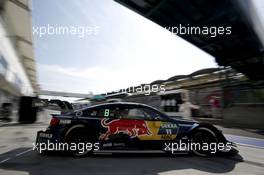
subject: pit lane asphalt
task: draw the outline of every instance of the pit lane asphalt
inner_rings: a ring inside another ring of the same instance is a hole
[[[169,156],[165,154],[157,153],[147,153],[135,154],[137,153],[130,154],[126,153],[114,154],[98,154],[91,157],[81,158],[73,158],[68,156],[56,154],[52,155],[40,155],[29,148],[20,148],[10,151],[1,156],[9,155],[10,159],[0,164],[0,174],[3,175],[12,174],[16,175],[21,174],[28,174],[33,175],[46,174],[53,175],[62,174],[66,175],[71,174],[115,174],[119,175],[130,174],[178,174],[217,174],[221,173],[230,174],[263,174],[264,166],[263,160],[256,160],[261,157],[253,158],[259,154],[263,154],[263,150],[255,150],[255,148],[242,148],[242,154],[230,157],[216,157],[204,158],[187,155],[179,155]]]
[[[46,128],[46,124],[33,124],[31,125],[25,125],[5,126],[0,128],[1,135],[0,144],[0,175],[14,174],[15,175],[25,174],[32,175],[56,175],[61,174],[65,175],[72,174],[114,174],[118,175],[131,174],[159,174],[163,175],[178,174],[217,174],[221,173],[230,174],[263,174],[264,170],[264,149],[245,146],[238,146],[239,154],[235,156],[203,158],[184,154],[170,155],[156,152],[140,153],[117,153],[113,154],[107,153],[94,155],[90,157],[82,158],[72,158],[74,157],[59,154],[41,155],[34,151],[32,151],[32,143],[34,143],[36,131]]]

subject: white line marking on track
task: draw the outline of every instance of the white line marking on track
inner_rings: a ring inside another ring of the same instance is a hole
[[[0,164],[1,164],[11,159],[10,157],[9,157],[5,159],[0,162]]]
[[[32,151],[32,148],[31,148],[27,150],[16,154],[15,156],[11,157],[9,157],[1,161],[0,160],[0,164],[7,162],[7,161],[20,156],[28,152]]]
[[[33,150],[31,148],[27,150],[22,152],[15,155],[17,157],[31,151]]]
[[[242,146],[255,148],[260,149],[264,149],[264,147],[263,147],[252,145],[240,143],[236,143],[236,145]]]
[[[225,134],[223,135],[227,136],[234,137],[240,138],[238,137],[248,139],[257,140],[264,141],[264,139],[252,137],[241,136],[237,135]]]

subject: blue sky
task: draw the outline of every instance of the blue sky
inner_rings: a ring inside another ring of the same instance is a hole
[[[217,66],[214,60],[214,58],[188,43],[182,39],[172,34],[158,25],[133,12],[117,3],[111,0],[33,0],[33,26],[37,27],[50,25],[65,26],[95,26],[99,27],[99,31],[97,35],[90,35],[83,38],[76,36],[48,35],[41,37],[34,35],[34,39],[35,55],[37,63],[39,83],[42,89],[48,90],[87,93],[91,91],[95,93],[110,91],[151,82],[160,79],[166,79],[172,76],[182,74],[188,74],[200,69]]]

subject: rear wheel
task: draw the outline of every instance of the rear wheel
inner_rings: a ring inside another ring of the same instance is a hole
[[[206,156],[210,156],[217,152],[217,146],[218,140],[214,132],[207,128],[201,127],[202,128],[197,128],[195,132],[192,134],[191,138],[191,142],[195,144],[200,145],[193,148],[192,147],[192,152],[196,155],[205,157]]]
[[[68,132],[65,137],[65,142],[69,144],[69,146],[71,154],[77,157],[82,157],[87,156],[92,154],[93,152],[94,139],[92,139],[91,133],[88,132],[87,128],[83,127],[73,128],[70,132]]]

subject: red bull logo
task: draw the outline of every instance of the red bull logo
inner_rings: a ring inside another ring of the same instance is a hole
[[[106,128],[108,129],[107,132],[101,135],[100,138],[102,140],[108,139],[110,135],[114,134],[123,133],[124,133],[130,136],[130,138],[135,138],[133,137],[141,136],[152,135],[152,134],[144,120],[139,120],[121,119],[112,120],[108,122],[106,121],[109,120],[105,118],[101,120],[101,125]]]

